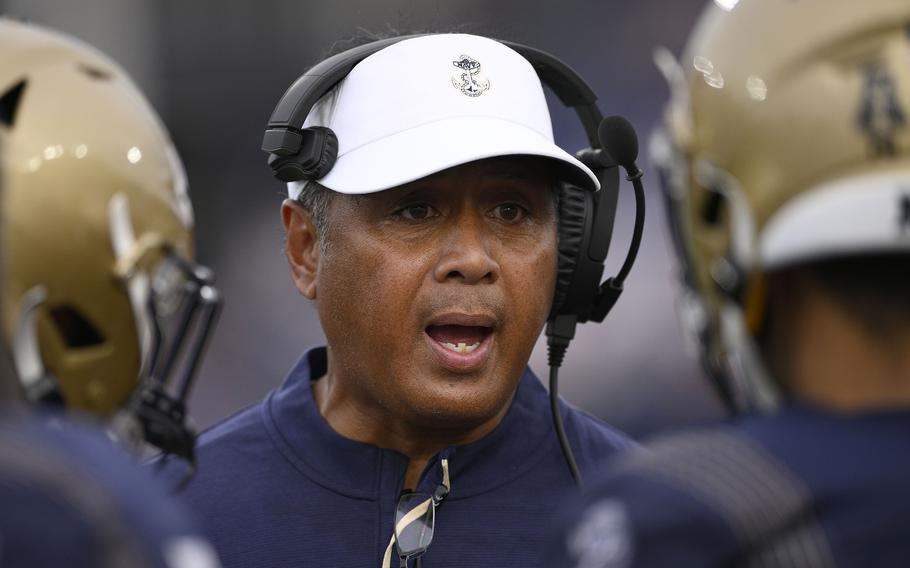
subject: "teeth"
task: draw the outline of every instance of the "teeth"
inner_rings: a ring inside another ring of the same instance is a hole
[[[468,345],[462,342],[456,344],[445,342],[441,342],[444,347],[452,351],[460,353],[470,353],[474,351],[480,345],[480,341],[471,345]]]

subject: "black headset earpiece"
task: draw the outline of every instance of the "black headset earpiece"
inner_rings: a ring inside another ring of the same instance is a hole
[[[566,205],[560,212],[560,237],[566,240],[567,247],[560,246],[560,262],[556,295],[547,328],[549,343],[566,346],[573,337],[576,325],[588,321],[602,322],[615,304],[623,289],[624,282],[636,258],[642,235],[645,209],[643,189],[640,180],[642,173],[635,163],[638,151],[638,143],[633,127],[622,117],[613,116],[600,120],[596,133],[597,143],[592,148],[580,151],[576,156],[597,174],[601,184],[601,191],[591,196],[586,196],[570,186],[565,189]],[[616,275],[600,283],[605,258],[609,248],[618,199],[619,165],[627,171],[626,179],[632,182],[635,190],[636,216],[630,248],[622,267]],[[551,359],[551,364],[561,365],[561,355],[557,352]],[[567,243],[577,243],[574,249]]]
[[[308,127],[296,133],[287,130],[281,133],[281,143],[271,146],[268,164],[272,169],[275,177],[285,182],[321,179],[329,172],[337,159],[338,145],[337,137],[331,129],[324,127]]]
[[[560,316],[576,319],[578,324],[594,319],[599,322],[594,313],[599,286],[604,268],[603,264],[609,248],[618,192],[618,169],[614,166],[599,173],[601,192],[595,193],[564,182],[560,188],[559,205],[559,258],[556,289],[550,316],[551,321]]]

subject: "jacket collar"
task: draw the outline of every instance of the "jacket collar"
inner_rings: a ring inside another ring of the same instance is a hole
[[[400,490],[409,459],[401,453],[343,437],[332,429],[319,412],[312,394],[311,381],[323,376],[328,368],[325,346],[307,351],[296,364],[280,388],[269,395],[263,407],[263,421],[277,447],[298,471],[329,490],[358,499],[376,499],[384,492]],[[551,425],[546,391],[530,369],[525,369],[510,408],[500,424],[486,436],[470,444],[446,448],[431,460],[419,490],[431,490],[439,483],[438,460],[448,456],[452,487],[448,500],[457,500],[489,491],[519,476],[532,467],[549,451],[554,451],[555,435]]]

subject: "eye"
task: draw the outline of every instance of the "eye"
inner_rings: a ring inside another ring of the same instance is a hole
[[[519,205],[514,203],[506,203],[497,206],[494,210],[495,216],[504,221],[512,223],[522,220],[527,213],[526,209]]]
[[[409,221],[415,221],[424,220],[429,218],[435,216],[435,212],[432,207],[424,203],[414,203],[406,206],[398,210],[396,214]]]

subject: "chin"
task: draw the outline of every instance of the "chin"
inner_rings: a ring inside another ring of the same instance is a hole
[[[435,392],[427,392],[421,401],[415,400],[411,410],[420,417],[420,421],[430,428],[452,429],[469,429],[477,427],[497,417],[511,402],[514,389],[501,388],[494,392],[490,392],[488,387],[479,392],[477,388],[463,388],[468,385],[459,385],[457,382]]]

